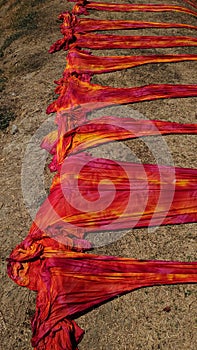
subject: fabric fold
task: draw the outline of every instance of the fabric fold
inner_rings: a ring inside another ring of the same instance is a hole
[[[85,74],[91,74],[89,75],[108,73],[120,70],[136,67],[147,64],[170,63],[174,62],[195,61],[197,60],[197,55],[190,54],[156,55],[130,56],[101,56],[103,57],[92,55],[91,52],[78,50],[75,48],[70,50],[69,51],[66,58],[67,63],[63,75],[66,76],[69,74],[77,73],[78,75]]]
[[[57,246],[57,243],[48,239],[46,247],[44,239],[39,244],[43,245],[42,251],[36,259],[30,260],[24,256],[24,262],[19,262],[14,258],[17,254],[14,250],[10,256],[8,266],[8,274],[17,283],[21,286],[21,280],[26,281],[24,284],[27,288],[37,290],[36,312],[32,321],[33,336],[32,343],[34,349],[39,350],[48,349],[77,350],[77,345],[82,339],[84,332],[75,322],[74,318],[105,302],[139,288],[164,284],[191,283],[197,283],[197,262],[178,262],[142,260],[107,256],[101,256],[90,254],[78,253],[66,250],[62,245]]]
[[[182,23],[160,22],[137,21],[131,20],[99,20],[87,18],[80,18],[70,12],[63,12],[57,17],[64,22],[60,26],[60,30],[63,35],[69,35],[69,32],[72,31],[72,33],[85,33],[95,31],[117,30],[126,29],[150,28],[183,28],[187,29],[196,30],[197,26]]]
[[[75,48],[101,49],[119,49],[117,48],[126,49],[132,49],[165,48],[188,46],[187,47],[193,46],[193,47],[197,46],[197,37],[183,36],[141,36],[133,35],[129,36],[96,34],[89,33],[83,34],[74,33],[70,30],[65,36],[54,43],[50,48],[49,53],[53,53],[58,51],[62,49],[66,50],[77,47]]]
[[[94,232],[155,226],[186,223],[197,221],[197,170],[170,166],[122,162],[99,158],[95,158],[83,153],[68,157],[58,169],[58,173],[55,176],[48,196],[39,209],[31,229],[32,236],[38,229],[47,235],[73,248],[76,240],[78,246],[87,249],[87,244],[85,237],[86,232]]]
[[[188,97],[193,97],[197,96],[197,85],[189,85],[157,84],[128,88],[114,88],[106,86],[102,86],[97,84],[92,84],[86,81],[83,81],[72,74],[71,77],[63,78],[56,82],[58,86],[55,91],[59,96],[58,99],[49,105],[46,111],[48,114],[61,111],[70,112],[76,108],[79,110],[81,106],[85,113],[105,107],[120,104],[136,103],[143,101],[147,101],[165,98]]]
[[[92,31],[146,28],[184,28],[196,30],[196,26],[179,23],[166,23],[131,21],[113,21],[78,18],[74,15],[88,14],[88,10],[131,12],[177,12],[197,16],[197,11],[182,6],[159,4],[123,4],[95,2],[84,0],[69,0],[77,3],[71,13],[65,12],[58,17],[63,20],[61,31],[64,37],[50,47],[51,53],[61,49],[70,50],[67,57],[68,63],[62,78],[56,82],[58,86],[55,91],[60,96],[47,107],[47,113],[57,113],[55,119],[58,129],[45,137],[41,146],[54,156],[49,169],[57,172],[53,179],[49,194],[40,207],[26,237],[11,253],[8,259],[7,273],[16,284],[37,292],[36,311],[32,321],[32,345],[35,350],[77,350],[84,332],[73,319],[106,302],[139,288],[160,285],[197,282],[197,262],[188,262],[141,260],[110,256],[101,256],[84,252],[93,250],[93,245],[87,238],[88,233],[97,234],[109,231],[191,223],[197,222],[197,169],[181,168],[167,165],[132,163],[92,157],[83,151],[104,143],[154,135],[181,134],[197,134],[197,124],[184,124],[155,120],[139,120],[127,118],[117,118],[110,116],[88,121],[88,113],[108,106],[167,98],[197,97],[197,85],[154,84],[127,88],[115,88],[91,83],[92,74],[106,73],[150,63],[193,61],[197,60],[197,55],[158,55],[98,57],[77,49],[150,48],[185,47],[197,46],[197,38],[188,36],[129,36],[97,34]],[[195,9],[194,0],[184,0]]]
[[[195,0],[183,0],[191,6],[197,9],[197,4]]]
[[[108,11],[113,12],[178,12],[194,16],[196,17],[197,16],[197,12],[186,7],[166,4],[133,4],[113,3],[95,2],[84,0],[66,0],[69,2],[76,2],[76,4],[73,9],[72,12],[77,15],[81,15],[82,14],[87,15],[89,14],[88,10]]]
[[[105,116],[103,117],[94,119],[79,126],[67,132],[60,137],[64,139],[59,140],[58,135],[58,129],[52,132],[45,137],[42,142],[41,147],[53,155],[55,155],[57,151],[57,146],[58,142],[61,142],[61,147],[58,147],[59,151],[59,163],[62,163],[67,156],[74,153],[86,150],[89,148],[97,146],[113,141],[117,141],[142,137],[157,135],[157,136],[173,134],[197,134],[197,124],[184,124],[159,120],[154,120],[127,118],[121,118],[110,116]],[[61,125],[60,128],[62,130]]]

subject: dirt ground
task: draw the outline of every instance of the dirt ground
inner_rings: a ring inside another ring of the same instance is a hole
[[[48,117],[45,113],[47,105],[55,98],[53,81],[61,77],[65,64],[66,52],[60,52],[53,55],[47,54],[51,44],[60,37],[57,17],[60,12],[71,9],[73,5],[61,0],[35,0],[9,1],[0,0],[2,31],[1,46],[2,67],[0,71],[0,80],[2,96],[0,109],[1,125],[0,139],[1,157],[1,196],[0,200],[1,218],[1,255],[2,261],[1,280],[0,329],[1,335],[0,350],[31,350],[31,331],[30,320],[35,310],[35,294],[14,284],[6,275],[6,259],[13,248],[26,236],[32,220],[25,202],[21,184],[21,171],[27,146],[31,138]],[[79,350],[114,350],[190,350],[197,349],[196,314],[196,285],[187,285],[165,286],[141,289],[106,304],[90,312],[77,320],[80,326],[87,332],[79,346]],[[95,249],[95,253],[145,259],[155,259],[189,261],[196,261],[196,224],[159,227],[154,233],[144,229],[132,230],[111,244]],[[123,71],[93,77],[93,82],[116,87],[133,86],[151,83],[178,83],[193,84],[197,82],[196,63],[192,62],[148,65]],[[143,114],[146,118],[168,120],[180,122],[196,122],[196,98],[176,99],[133,104],[129,109]],[[195,151],[195,136],[168,136],[164,138],[175,166],[197,168],[197,161]],[[138,19],[196,24],[195,18],[177,13],[152,14],[92,12],[91,16],[95,18]],[[165,158],[165,153],[154,138],[154,149],[158,151],[156,158],[148,144],[143,141],[128,141],[124,143],[141,162],[169,161],[169,157]],[[196,53],[196,48],[175,48],[177,49],[125,50],[97,51],[101,55],[119,54],[168,53]],[[194,31],[172,29],[166,30],[152,29],[137,31],[144,34],[194,35]],[[45,188],[47,189],[52,178],[45,166]],[[185,6],[184,1],[174,1],[166,0],[165,3]],[[39,194],[36,205],[42,204],[44,194]],[[131,2],[137,3],[150,2],[137,0]],[[35,180],[34,173],[31,180]],[[154,1],[155,4],[163,1]]]

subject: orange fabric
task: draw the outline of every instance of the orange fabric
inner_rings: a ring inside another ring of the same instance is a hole
[[[145,21],[125,20],[100,20],[88,18],[80,18],[72,13],[68,12],[62,12],[58,18],[64,22],[60,26],[60,30],[63,35],[68,35],[72,31],[73,33],[77,32],[78,33],[83,33],[95,31],[112,30],[130,29],[145,28],[184,28],[197,30],[197,26],[192,25],[183,23],[161,22],[149,22]]]
[[[197,27],[192,25],[179,23],[147,22],[142,21],[100,20],[82,18],[78,18],[72,13],[64,12],[58,17],[64,21],[59,28],[64,37],[52,45],[49,52],[52,53],[63,48],[66,50],[73,47],[84,47],[93,49],[128,48],[143,48],[164,47],[187,46],[196,46],[195,38],[189,37],[183,37],[156,36],[158,37],[150,36],[131,36],[133,37],[126,36],[95,34],[87,35],[88,32],[108,30],[133,29],[142,28],[178,28],[197,29]]]
[[[92,74],[112,71],[149,63],[166,62],[174,62],[197,59],[197,55],[158,55],[111,57],[98,58],[75,48],[141,48],[187,46],[197,46],[197,39],[192,37],[146,36],[122,36],[89,34],[89,31],[112,29],[156,27],[184,27],[196,30],[195,26],[180,24],[131,21],[101,21],[82,18],[78,20],[74,13],[87,14],[87,9],[114,11],[144,11],[159,12],[174,11],[196,16],[197,12],[181,6],[153,4],[109,4],[79,0],[70,15],[63,12],[61,30],[64,37],[53,45],[49,51],[53,52],[62,48],[71,50],[68,55],[68,64],[61,79],[57,83],[56,93],[60,96],[47,109],[48,113],[57,112],[56,119],[58,131],[50,134],[43,140],[42,147],[47,149],[54,157],[50,169],[56,171],[48,196],[39,209],[27,236],[12,252],[8,260],[8,275],[16,283],[37,292],[36,311],[32,321],[32,344],[35,350],[78,350],[78,345],[85,332],[75,323],[74,318],[103,303],[138,288],[164,284],[189,283],[197,283],[197,262],[147,261],[89,254],[83,252],[92,249],[91,243],[86,238],[86,233],[121,229],[197,222],[197,170],[150,164],[143,164],[112,161],[108,159],[94,158],[85,153],[80,152],[109,141],[153,135],[176,133],[197,134],[197,124],[183,124],[154,120],[117,119],[113,117],[105,117],[87,122],[87,112],[115,104],[122,104],[166,98],[197,96],[197,85],[179,85],[164,84],[125,88],[114,88],[90,83]],[[190,5],[194,5],[194,0],[186,0]]]
[[[92,55],[86,51],[82,51],[75,48],[70,50],[69,51],[66,58],[67,63],[63,75],[66,76],[69,74],[77,73],[78,74],[99,74],[113,72],[119,70],[131,68],[146,64],[159,63],[181,62],[186,61],[197,61],[197,55],[188,54],[172,55],[154,55],[132,56],[103,56],[101,57]]]
[[[85,233],[89,232],[121,229],[184,223],[197,221],[197,170],[193,169],[176,168],[167,166],[121,162],[117,162],[106,159],[93,158],[83,153],[78,155],[68,157],[59,168],[59,172],[54,178],[49,195],[40,208],[36,216],[30,232],[34,237],[38,228],[47,235],[63,243],[67,246],[86,249],[91,246],[85,239]]]
[[[197,4],[195,0],[182,0],[184,1],[193,7],[197,9]]]
[[[9,258],[8,271],[9,276],[17,283],[30,289],[37,291],[36,313],[32,321],[33,336],[32,343],[34,349],[39,350],[77,350],[77,345],[82,338],[84,332],[78,327],[73,318],[78,316],[99,305],[114,298],[115,296],[124,294],[141,287],[165,284],[188,283],[197,283],[197,263],[170,262],[164,261],[148,261],[80,253],[68,251],[65,247],[53,240],[48,238],[44,238],[31,243],[33,247],[27,245],[25,241],[20,244],[12,253]]]
[[[72,11],[73,13],[78,15],[83,14],[87,15],[88,13],[89,15],[88,10],[93,10],[119,12],[179,12],[194,16],[197,16],[197,12],[186,7],[166,4],[135,4],[109,3],[95,2],[84,0],[68,0],[68,2],[76,2],[76,4],[73,9]]]
[[[164,98],[187,97],[197,96],[197,85],[184,85],[162,84],[148,85],[130,88],[114,88],[91,83],[87,81],[83,81],[75,76],[70,76],[61,79],[57,82],[58,86],[55,91],[59,96],[58,99],[49,105],[47,109],[47,113],[61,112],[62,111],[69,113],[73,113],[74,109],[78,109],[78,114],[80,109],[87,112],[108,106],[119,104],[127,104]]]
[[[197,46],[197,38],[188,36],[142,36],[136,35],[128,36],[114,35],[94,34],[90,33],[84,34],[80,34],[76,33],[74,36],[71,32],[70,34],[59,40],[52,45],[49,51],[51,54],[62,49],[66,50],[77,47],[77,48],[100,49],[113,49],[117,48],[126,49],[134,49],[163,48],[189,46]]]
[[[158,136],[170,134],[197,134],[197,124],[184,124],[155,120],[148,120],[140,119],[138,120],[130,118],[120,118],[109,116],[95,119],[91,121],[82,123],[83,124],[64,133],[62,131],[64,124],[67,124],[68,116],[64,117],[63,115],[59,117],[59,137],[58,135],[58,131],[54,131],[45,137],[41,145],[41,147],[45,149],[53,155],[54,155],[53,159],[49,166],[52,172],[58,170],[58,164],[61,164],[68,155],[78,152],[112,141],[119,140],[123,140],[154,135],[158,135]]]

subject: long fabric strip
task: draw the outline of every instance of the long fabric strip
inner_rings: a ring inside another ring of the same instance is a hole
[[[95,56],[87,52],[78,50],[77,49],[73,49],[68,52],[66,60],[67,62],[66,68],[64,72],[65,75],[74,73],[81,74],[98,74],[107,73],[139,66],[142,65],[156,63],[167,63],[174,62],[193,61],[197,61],[197,55],[188,54],[172,55],[154,55],[132,56]]]
[[[197,262],[189,263],[129,259],[81,253],[92,248],[91,242],[86,239],[86,234],[90,232],[98,234],[103,231],[197,222],[197,169],[188,169],[162,165],[130,163],[92,157],[84,153],[77,153],[110,141],[153,135],[176,133],[197,134],[197,125],[172,123],[163,121],[136,120],[123,118],[105,117],[88,122],[86,113],[106,106],[147,101],[163,98],[190,97],[197,96],[197,85],[178,85],[164,84],[127,88],[114,88],[90,83],[92,74],[128,68],[141,64],[161,62],[175,62],[187,60],[196,60],[196,55],[161,55],[130,57],[105,57],[101,59],[84,52],[78,52],[76,48],[104,49],[115,48],[148,48],[186,46],[197,46],[197,38],[185,36],[127,36],[89,34],[90,31],[114,29],[158,27],[163,28],[174,27],[194,29],[197,27],[183,24],[130,21],[105,21],[78,19],[73,14],[87,14],[88,10],[117,11],[162,12],[173,11],[195,16],[197,12],[185,7],[172,5],[136,4],[113,4],[78,0],[71,14],[62,13],[61,31],[64,37],[52,46],[50,52],[66,49],[72,49],[68,56],[68,64],[62,79],[57,82],[58,86],[56,92],[60,96],[47,109],[48,113],[57,112],[56,119],[58,131],[47,136],[41,145],[54,155],[53,162],[54,169],[57,173],[54,178],[48,196],[41,206],[24,241],[13,250],[8,260],[8,274],[14,282],[37,292],[36,312],[32,321],[33,338],[32,345],[35,350],[78,350],[78,345],[85,332],[75,323],[74,318],[109,300],[138,288],[164,284],[189,283],[197,283]],[[185,0],[195,8],[193,0]]]
[[[53,53],[62,49],[67,50],[75,47],[79,48],[98,49],[113,49],[117,48],[126,49],[134,49],[141,48],[139,49],[156,48],[163,48],[189,46],[197,46],[197,38],[188,36],[131,36],[112,35],[96,34],[80,34],[76,33],[75,35],[68,35],[54,43],[48,52]]]
[[[68,157],[61,166],[58,173],[54,178],[49,195],[40,208],[35,218],[34,222],[39,229],[55,239],[59,240],[63,243],[68,244],[68,238],[85,239],[85,233],[89,232],[111,230],[156,226],[161,225],[186,223],[197,221],[197,169],[187,169],[168,166],[122,162],[99,158],[92,158],[91,156],[81,153],[81,154]],[[34,224],[31,231],[35,231]]]
[[[197,124],[183,124],[165,121],[155,120],[150,120],[127,118],[120,118],[109,116],[99,118],[85,123],[67,132],[62,136],[63,140],[58,140],[58,130],[54,131],[45,137],[41,145],[41,147],[45,149],[52,154],[55,155],[58,149],[58,164],[61,164],[68,155],[78,152],[86,150],[91,147],[94,147],[112,141],[123,140],[155,135],[159,136],[171,134],[197,134]],[[58,147],[58,142],[61,142],[61,147]],[[62,123],[59,128],[62,129]]]
[[[101,256],[90,254],[86,254],[68,251],[65,247],[50,239],[40,239],[40,241],[33,242],[32,246],[28,246],[24,241],[13,251],[9,258],[8,271],[9,276],[17,283],[30,289],[37,291],[36,313],[32,321],[33,336],[32,340],[32,344],[35,350],[52,349],[56,349],[77,350],[77,344],[81,341],[84,331],[75,323],[74,318],[103,303],[112,299],[118,295],[122,295],[142,287],[154,286],[163,284],[192,283],[197,283],[197,263],[174,262],[162,261],[149,261],[107,256]]]
[[[66,79],[62,79],[57,82],[59,85],[56,89],[56,93],[60,95],[58,99],[48,106],[47,113],[66,111],[82,106],[83,110],[87,112],[112,105],[133,103],[137,102],[154,100],[164,98],[187,97],[197,96],[197,85],[179,85],[163,84],[147,85],[139,87],[129,88],[115,88],[93,84],[81,80],[74,76],[71,76]]]
[[[184,1],[193,7],[197,9],[197,4],[195,0],[182,0]]]
[[[113,30],[129,29],[148,28],[181,28],[192,29],[196,30],[197,26],[186,24],[178,23],[148,22],[144,21],[122,20],[100,20],[85,18],[79,18],[73,14],[69,12],[64,12],[59,15],[59,19],[64,21],[60,26],[60,30],[62,34],[67,36],[71,34],[78,33],[85,33],[94,31]]]
[[[189,9],[190,8],[180,6],[165,4],[167,5],[161,4],[125,4],[109,3],[95,2],[83,0],[68,0],[68,2],[77,2],[72,11],[74,14],[78,15],[82,14],[89,15],[88,10],[110,11],[113,12],[179,12],[194,16],[197,16],[197,12]]]

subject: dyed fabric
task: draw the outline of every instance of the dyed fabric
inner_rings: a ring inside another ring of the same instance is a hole
[[[197,16],[197,12],[186,7],[166,4],[167,5],[161,4],[125,4],[109,3],[95,2],[84,0],[68,0],[68,2],[75,2],[77,3],[74,7],[72,11],[73,13],[78,15],[83,14],[87,15],[89,14],[88,10],[93,10],[119,12],[179,12],[190,15],[195,16]]]
[[[68,155],[85,150],[88,148],[97,146],[112,141],[117,141],[141,137],[154,135],[183,134],[196,134],[197,132],[196,124],[183,124],[163,121],[155,120],[137,120],[130,118],[104,117],[88,122],[87,120],[76,127],[65,129],[68,125],[69,116],[59,113],[57,118],[58,130],[52,132],[45,137],[41,145],[41,147],[45,149],[53,155],[53,159],[48,166],[51,172],[57,171],[59,164],[61,164]],[[71,126],[69,122],[69,128]]]
[[[149,85],[131,88],[114,88],[90,83],[87,81],[83,81],[74,76],[68,76],[66,79],[62,78],[57,82],[58,86],[55,91],[59,95],[58,99],[48,106],[47,113],[50,113],[70,110],[74,107],[82,106],[84,111],[86,112],[112,105],[121,104],[125,104],[137,102],[154,100],[164,98],[187,97],[197,96],[197,85],[175,85],[167,84]]]
[[[160,28],[184,28],[196,30],[196,26],[187,24],[132,21],[114,21],[77,18],[75,14],[87,14],[89,10],[140,12],[166,12],[171,11],[196,16],[197,12],[183,6],[152,4],[116,4],[93,2],[84,0],[70,0],[77,3],[71,14],[67,12],[62,13],[59,18],[63,20],[61,31],[64,37],[51,46],[50,53],[61,49],[70,50],[67,57],[67,65],[55,91],[59,96],[47,109],[47,113],[57,112],[55,120],[58,129],[45,137],[41,146],[54,156],[49,169],[57,172],[53,179],[49,194],[39,209],[26,238],[12,252],[8,260],[8,275],[16,283],[37,292],[36,311],[32,321],[32,344],[35,350],[76,350],[85,332],[73,321],[77,317],[109,300],[138,288],[164,284],[189,283],[197,283],[197,262],[178,262],[142,260],[88,254],[84,252],[92,249],[92,243],[85,238],[88,233],[125,229],[197,222],[197,169],[191,169],[151,164],[130,163],[92,157],[85,153],[78,153],[111,141],[155,135],[180,134],[197,134],[197,124],[184,124],[155,120],[138,120],[127,118],[104,117],[90,121],[87,120],[87,113],[110,105],[133,103],[164,98],[191,97],[197,96],[197,85],[185,85],[159,84],[125,88],[116,88],[91,84],[92,74],[106,73],[150,63],[193,61],[197,60],[197,55],[189,54],[97,57],[86,51],[78,50],[84,47],[93,49],[132,48],[157,48],[189,46],[197,46],[197,38],[187,36],[128,36],[95,34],[90,32],[115,29]],[[196,8],[194,0],[184,1]]]
[[[142,65],[155,63],[167,63],[189,61],[197,61],[197,55],[188,54],[172,55],[154,55],[132,56],[103,56],[101,57],[92,55],[86,51],[83,51],[75,49],[71,49],[68,53],[66,59],[67,63],[66,68],[63,74],[66,78],[68,74],[76,73],[79,74],[91,74],[89,75],[107,73],[130,68],[136,67]]]
[[[197,282],[197,263],[170,262],[164,261],[147,261],[106,256],[102,256],[73,252],[66,250],[64,246],[58,244],[52,239],[44,238],[39,241],[33,242],[32,246],[25,247],[25,242],[20,244],[12,253],[9,258],[8,271],[9,276],[18,284],[38,292],[36,304],[36,313],[32,321],[33,336],[32,340],[32,344],[35,350],[52,349],[76,350],[78,344],[82,338],[84,332],[77,325],[73,319],[78,316],[99,305],[114,298],[115,296],[127,293],[138,288],[163,284],[192,283]]]
[[[146,28],[181,28],[192,29],[196,30],[197,26],[192,25],[188,24],[178,23],[148,22],[144,21],[122,20],[100,20],[84,18],[79,18],[72,13],[68,12],[64,12],[57,17],[64,22],[60,26],[60,30],[63,35],[68,36],[75,33],[85,33],[94,31],[113,30],[129,29]]]
[[[181,36],[127,36],[115,35],[93,34],[79,34],[77,33],[73,36],[72,34],[64,37],[63,39],[60,39],[52,45],[49,51],[51,54],[62,49],[67,50],[75,47],[79,48],[98,49],[113,49],[117,48],[126,49],[134,49],[141,48],[139,49],[156,48],[167,48],[171,47],[192,46],[197,46],[197,37]]]
[[[54,178],[49,195],[40,208],[35,218],[34,223],[39,229],[49,236],[67,245],[70,237],[73,248],[75,242],[71,239],[84,240],[87,232],[123,229],[171,224],[177,224],[197,221],[197,170],[158,165],[117,162],[108,159],[94,158],[83,153],[78,155],[68,157],[59,168],[57,174]],[[33,225],[31,229],[31,234],[38,229]],[[85,248],[88,244],[85,240]],[[84,242],[81,240],[82,248]]]
[[[86,150],[89,148],[97,146],[111,141],[131,139],[141,137],[156,135],[158,136],[172,134],[197,134],[197,124],[184,124],[164,121],[127,118],[120,118],[109,116],[99,118],[92,120],[72,129],[61,136],[61,140],[59,139],[57,130],[52,132],[44,138],[41,147],[45,149],[53,155],[56,154],[58,147],[58,163],[61,164],[68,155],[78,152]],[[62,129],[62,125],[64,122],[64,117],[62,116],[62,122],[60,126],[60,136]],[[57,147],[61,142],[61,146]]]
[[[197,4],[195,0],[182,0],[184,1],[193,7],[197,9]]]
[[[79,19],[75,15],[68,12],[60,14],[59,19],[63,19],[63,23],[60,27],[64,38],[59,40],[52,45],[49,52],[52,53],[62,49],[67,50],[73,47],[83,47],[93,49],[107,49],[120,48],[124,49],[133,48],[174,47],[179,46],[196,46],[196,39],[191,37],[159,36],[126,36],[95,34],[87,34],[88,32],[105,30],[148,28],[146,27],[157,28],[179,28],[197,29],[197,27],[192,25],[176,23],[161,23],[137,21],[116,21],[88,19],[83,18]]]

